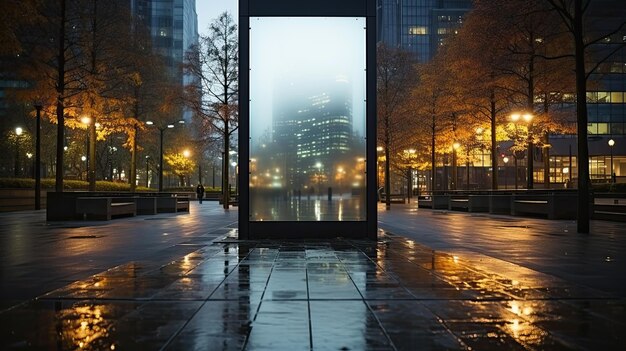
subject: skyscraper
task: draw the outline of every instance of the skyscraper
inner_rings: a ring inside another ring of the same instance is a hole
[[[308,82],[295,87],[288,83],[283,84],[276,90],[280,103],[273,108],[276,112],[272,124],[272,138],[275,143],[285,146],[278,155],[284,162],[286,178],[286,186],[297,189],[313,181],[312,177],[332,177],[337,165],[346,161],[348,153],[352,150],[354,134],[352,122],[352,87],[348,80],[342,76],[335,79],[321,82]]]
[[[398,47],[413,53],[419,62],[427,62],[436,54],[438,46],[444,42],[446,37],[454,33],[463,21],[463,15],[472,8],[472,0],[379,0],[378,7],[378,40],[392,47]]]
[[[152,40],[153,50],[157,53],[164,57],[167,64],[173,76],[179,77],[181,84],[187,83],[190,77],[186,77],[183,73],[181,64],[183,63],[185,52],[198,43],[198,27],[195,0],[131,0],[131,10],[133,14],[137,19],[148,27]]]

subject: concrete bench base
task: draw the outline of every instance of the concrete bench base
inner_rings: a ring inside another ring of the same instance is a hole
[[[165,213],[188,212],[189,210],[189,198],[167,197],[157,197],[157,213]]]
[[[523,195],[515,194],[511,196],[511,215],[534,214],[545,215],[549,219],[577,219],[577,194],[561,194],[553,193],[548,194]]]
[[[93,197],[76,198],[76,215],[84,219],[99,220],[111,220],[113,216],[136,216],[137,211],[135,202],[119,202],[113,203],[111,198]]]

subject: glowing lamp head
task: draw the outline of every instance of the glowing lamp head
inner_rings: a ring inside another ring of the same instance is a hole
[[[608,144],[611,148],[612,147],[615,145],[615,141],[612,139],[611,138],[608,142]]]
[[[19,136],[23,133],[23,129],[21,127],[17,127],[16,129],[15,127],[15,133],[18,137]]]
[[[453,145],[453,149],[456,150],[461,146],[460,143],[456,142],[454,142]]]
[[[509,158],[505,156],[503,159],[503,161],[506,165],[508,163],[509,159]]]

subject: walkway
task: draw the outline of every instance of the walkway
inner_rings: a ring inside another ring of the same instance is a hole
[[[236,210],[226,214],[213,203],[203,204],[201,209],[194,202],[190,214],[164,215],[100,222],[70,222],[46,226],[41,212],[1,214],[2,301],[0,349],[255,350],[438,350],[453,349],[504,350],[543,349],[620,350],[626,343],[626,303],[623,292],[625,230],[618,223],[594,222],[595,234],[584,239],[569,230],[573,223],[497,216],[493,217],[420,210],[407,206],[395,206],[391,212],[380,211],[381,227],[396,233],[381,232],[379,242],[345,240],[289,242],[235,241]]]

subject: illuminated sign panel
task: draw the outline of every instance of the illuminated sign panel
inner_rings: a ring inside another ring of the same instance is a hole
[[[250,19],[250,180],[250,221],[361,221],[366,219],[365,192],[366,127],[365,18],[321,17],[258,17]]]
[[[323,238],[340,237],[377,239],[376,152],[376,0],[321,0],[311,1],[275,0],[239,0],[239,86],[238,171],[239,239],[270,238]]]

